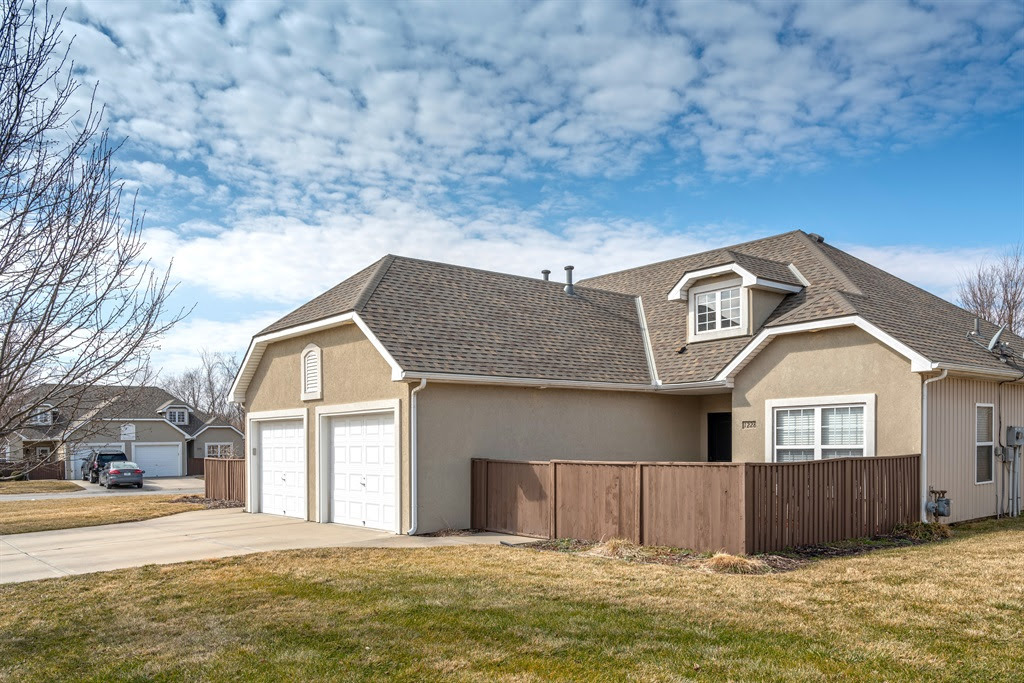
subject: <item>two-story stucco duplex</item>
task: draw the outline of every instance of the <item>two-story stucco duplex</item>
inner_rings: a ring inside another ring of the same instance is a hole
[[[558,283],[388,255],[255,335],[232,393],[247,409],[248,510],[413,533],[470,525],[470,458],[777,461],[922,453],[922,512],[929,487],[948,491],[954,521],[996,514],[1002,484],[1010,469],[998,459],[1006,426],[1024,424],[1024,339],[1005,331],[990,352],[985,348],[998,329],[983,321],[977,334],[972,314],[827,244],[820,236],[797,231],[585,280],[571,288]]]

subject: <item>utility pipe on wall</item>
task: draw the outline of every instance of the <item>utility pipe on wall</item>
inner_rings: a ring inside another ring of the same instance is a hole
[[[920,464],[921,487],[920,516],[921,522],[927,523],[928,482],[927,475],[928,435],[928,384],[946,379],[949,370],[943,369],[938,376],[923,381],[922,406],[922,450]]]
[[[419,385],[410,391],[410,397],[410,498],[411,506],[410,527],[407,535],[415,535],[418,527],[418,471],[417,422],[417,394],[427,386],[427,380],[422,377]]]

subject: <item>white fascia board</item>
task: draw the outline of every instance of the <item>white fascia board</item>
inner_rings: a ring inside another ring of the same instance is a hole
[[[696,281],[707,278],[732,273],[740,275],[742,287],[794,293],[802,291],[803,286],[784,283],[758,277],[735,262],[721,265],[685,273],[681,280],[673,287],[668,296],[668,300],[681,300],[685,298],[691,285]],[[806,283],[799,271],[795,271],[795,275]]]
[[[655,386],[660,386],[661,382],[658,374],[652,346],[641,297],[637,296],[635,299],[638,317],[640,324],[645,354],[651,379]]]
[[[838,318],[765,328],[717,375],[716,380],[732,382],[739,371],[765,346],[777,336],[845,327],[858,327],[911,362],[911,372],[926,372],[933,369],[934,364],[922,355],[897,340],[860,316],[852,315]]]
[[[478,375],[451,373],[421,372],[402,372],[400,379],[405,381],[424,379],[431,381],[454,383],[519,386],[539,388],[572,388],[598,390],[637,391],[651,391],[655,390],[655,385],[647,383],[621,383],[552,379]]]
[[[208,429],[229,429],[235,432],[241,436],[244,436],[243,432],[234,427],[230,425],[207,425],[195,433],[197,434],[193,435],[193,438],[199,437],[198,436]]]
[[[244,395],[266,348],[271,343],[354,322],[392,369],[392,380],[401,379],[402,370],[395,359],[356,312],[349,312],[259,336],[253,338],[244,358],[239,372],[232,386],[230,395],[233,403],[240,404],[244,402]]]
[[[1003,370],[998,370],[990,368],[983,368],[975,366],[939,362],[932,364],[932,370],[945,370],[957,374],[969,374],[994,377],[995,378],[1015,378],[1024,380],[1021,372],[1009,369]]]
[[[749,285],[755,289],[764,289],[774,291],[779,291],[792,293],[796,293],[802,291],[803,287],[799,285],[794,285],[775,281],[763,278],[755,278],[754,284]]]
[[[691,284],[698,280],[730,273],[734,273],[740,276],[743,286],[750,286],[758,279],[747,270],[734,263],[729,263],[685,273],[678,283],[671,290],[668,295],[668,300],[681,300],[685,297]]]

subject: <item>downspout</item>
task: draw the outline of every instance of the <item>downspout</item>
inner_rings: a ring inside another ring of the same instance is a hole
[[[419,385],[410,391],[410,397],[410,501],[411,505],[410,516],[410,527],[407,533],[411,536],[416,534],[418,526],[418,459],[417,436],[418,432],[417,405],[417,393],[426,387],[428,381],[422,377]]]
[[[928,482],[927,475],[928,435],[928,384],[947,378],[948,370],[944,368],[938,376],[923,381],[922,430],[922,450],[920,464],[921,490],[920,513],[921,522],[927,523]]]

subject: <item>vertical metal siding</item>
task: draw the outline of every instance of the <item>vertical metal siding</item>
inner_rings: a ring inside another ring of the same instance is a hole
[[[927,472],[928,484],[936,489],[945,490],[952,503],[951,518],[941,521],[954,522],[996,515],[996,491],[1003,475],[1002,464],[996,463],[997,480],[989,484],[975,484],[975,412],[977,404],[994,404],[996,415],[997,443],[1004,443],[1006,425],[1024,424],[1024,384],[1004,384],[1000,391],[998,382],[951,377],[929,385],[928,454]]]

